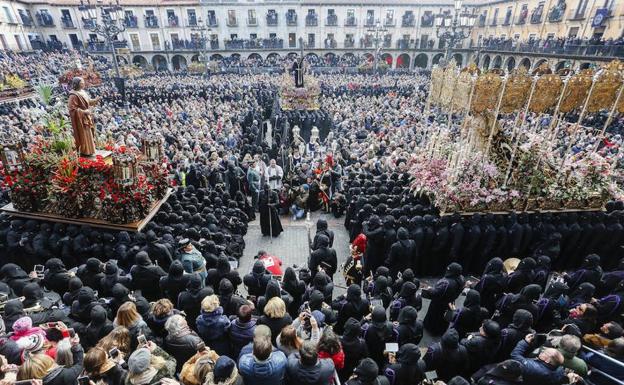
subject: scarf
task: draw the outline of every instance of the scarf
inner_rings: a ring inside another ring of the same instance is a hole
[[[130,382],[134,385],[145,385],[149,384],[154,377],[155,377],[158,372],[155,368],[151,367],[144,372],[130,379]]]

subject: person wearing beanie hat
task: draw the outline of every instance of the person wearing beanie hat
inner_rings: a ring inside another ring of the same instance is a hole
[[[455,329],[449,328],[443,335],[440,341],[429,346],[423,359],[426,364],[427,371],[436,371],[439,379],[446,382],[455,376],[465,372],[469,362],[468,352],[464,346],[459,344],[459,335]]]
[[[522,371],[522,365],[517,361],[509,359],[499,363],[485,373],[482,377],[478,378],[473,377],[477,385],[519,385],[523,384]]]
[[[125,385],[143,385],[154,384],[164,378],[172,378],[175,376],[176,362],[170,355],[152,342],[150,340],[146,347],[142,347],[134,351],[128,359],[128,374],[126,378]]]
[[[32,319],[28,316],[24,316],[15,321],[12,326],[13,332],[9,339],[19,342],[20,339],[36,334],[40,336],[45,339],[45,331],[38,327],[33,327]]]
[[[353,375],[346,383],[346,385],[389,385],[390,383],[387,377],[378,374],[379,368],[375,361],[370,358],[363,358],[359,363],[357,367],[353,370]]]
[[[421,359],[421,353],[416,344],[408,343],[401,346],[396,354],[389,354],[389,358],[390,364],[385,368],[383,373],[390,381],[394,385],[408,385],[418,383],[425,378],[426,363]]]
[[[214,370],[207,375],[204,385],[243,385],[243,378],[240,376],[236,367],[236,363],[230,358],[226,356],[220,356],[215,363]]]

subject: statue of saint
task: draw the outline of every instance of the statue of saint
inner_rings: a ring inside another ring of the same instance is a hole
[[[74,77],[71,84],[72,88],[68,101],[68,107],[76,148],[78,152],[81,156],[94,156],[96,151],[95,144],[95,126],[93,120],[93,115],[90,107],[98,103],[100,98],[91,99],[85,90],[85,83],[83,79],[79,77]]]
[[[292,70],[294,78],[295,87],[300,88],[304,87],[304,64],[303,59],[295,59],[294,64],[293,62]]]

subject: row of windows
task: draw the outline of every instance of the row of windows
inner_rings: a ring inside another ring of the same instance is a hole
[[[147,9],[143,15],[143,26],[147,28],[188,26],[192,27],[204,23],[210,27],[217,27],[219,23],[215,10],[207,10],[206,19],[202,20],[195,9],[186,9],[186,23],[180,19],[173,9],[166,9],[166,19],[162,25],[155,10]],[[381,20],[376,15],[374,9],[368,9],[362,24],[366,26],[373,26],[379,23],[385,26],[396,26],[395,10],[389,9],[385,11]],[[41,9],[36,12],[36,20],[40,27],[54,27],[55,23],[51,14],[47,9]],[[401,15],[400,26],[405,27],[414,27],[416,23],[415,11],[407,10]],[[139,28],[139,17],[131,10],[126,10],[124,21],[128,28]],[[64,28],[76,28],[69,9],[61,9],[61,23]],[[230,9],[226,13],[226,25],[232,27],[239,26],[239,11]],[[305,26],[315,26],[319,24],[319,16],[315,9],[308,9],[305,18]],[[279,15],[276,9],[269,9],[266,14],[266,25],[276,27],[279,23]],[[338,26],[339,20],[335,9],[327,9],[325,25],[330,26]],[[344,21],[344,26],[357,26],[356,9],[347,9]],[[255,26],[259,24],[256,10],[250,9],[246,13],[246,26]],[[295,9],[288,9],[285,15],[286,24],[290,26],[297,25],[298,16]],[[425,27],[433,26],[434,11],[424,11],[420,23]],[[25,25],[32,25],[32,18],[29,10],[20,10],[20,17]],[[82,19],[83,27],[90,28],[90,21]],[[10,12],[7,7],[6,11],[10,18]]]

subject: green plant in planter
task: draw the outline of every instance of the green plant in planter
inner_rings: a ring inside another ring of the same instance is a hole
[[[37,87],[37,91],[39,95],[39,97],[44,105],[48,106],[51,104],[53,93],[53,87],[50,85],[40,85]]]
[[[72,150],[73,144],[73,137],[69,134],[68,129],[70,125],[69,120],[61,112],[56,114],[50,114],[46,117],[44,126],[51,137],[50,146],[53,151],[58,154],[63,154]]]

